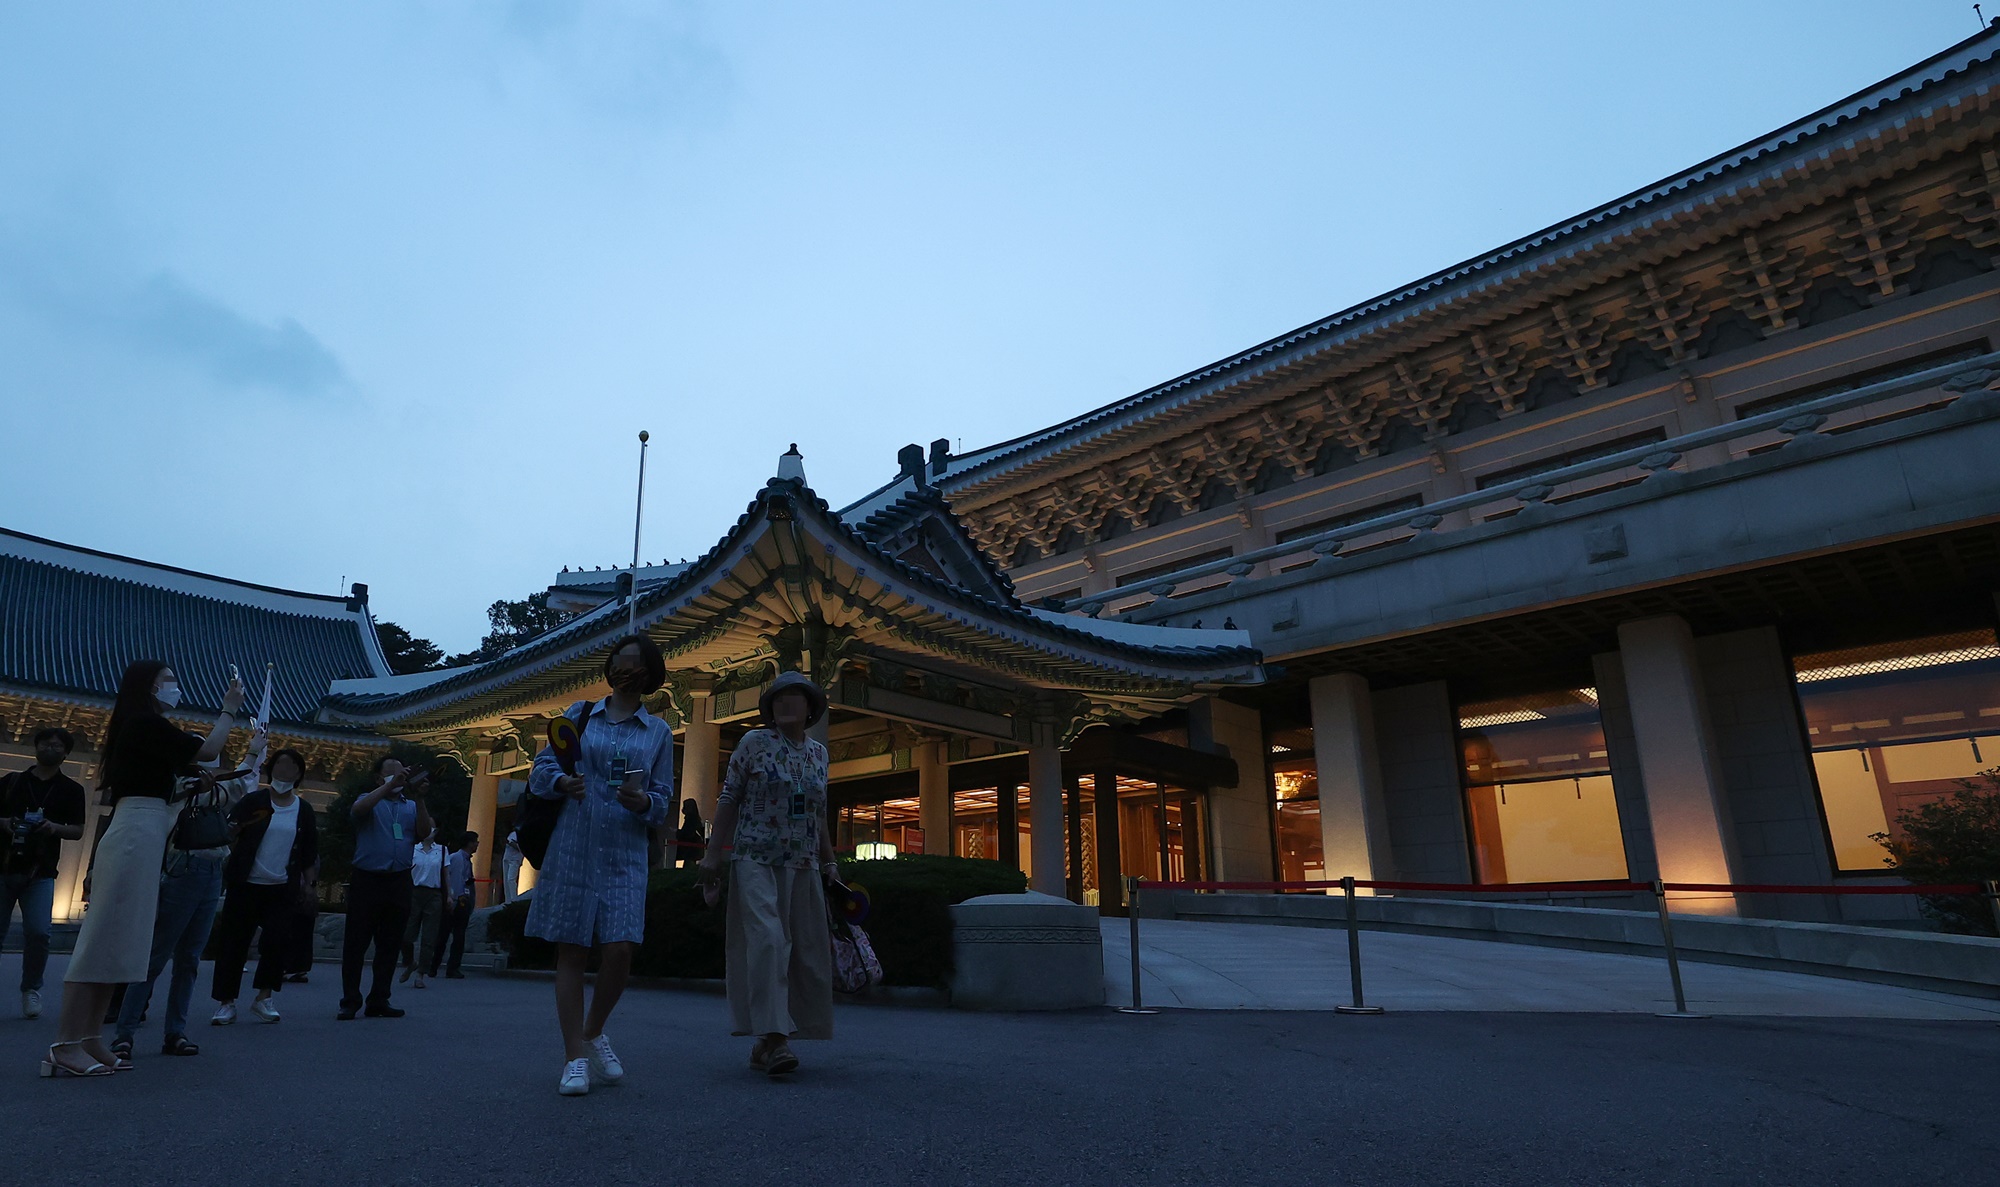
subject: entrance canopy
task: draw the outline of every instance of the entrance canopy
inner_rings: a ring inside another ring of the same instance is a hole
[[[518,726],[529,751],[528,727],[582,696],[602,692],[601,663],[636,607],[637,628],[661,644],[671,674],[656,708],[686,722],[700,699],[703,720],[720,722],[753,716],[758,692],[781,671],[803,670],[827,687],[838,719],[864,716],[995,744],[995,749],[1062,744],[1089,723],[1150,718],[1204,693],[1263,682],[1261,657],[1245,632],[1106,623],[1022,605],[1004,574],[974,545],[939,493],[915,478],[892,500],[873,500],[866,520],[849,524],[810,490],[794,450],[733,527],[708,553],[690,564],[639,571],[604,571],[599,585],[569,574],[557,587],[569,605],[604,600],[542,637],[479,666],[387,678],[336,681],[322,707],[323,720],[366,726],[394,736],[439,740],[467,732],[495,737]]]

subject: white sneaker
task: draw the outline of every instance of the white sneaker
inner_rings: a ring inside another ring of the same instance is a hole
[[[25,1019],[35,1019],[39,1017],[42,1011],[41,993],[37,990],[30,990],[22,992],[21,999],[21,1016]]]
[[[237,1012],[234,1002],[225,1002],[220,1005],[211,1019],[211,1025],[218,1026],[232,1025],[237,1019]]]
[[[588,1094],[591,1086],[590,1077],[590,1060],[579,1058],[567,1062],[559,1084],[559,1094],[566,1096],[580,1096]]]
[[[621,1062],[614,1052],[606,1037],[601,1034],[590,1042],[591,1054],[587,1057],[592,1070],[599,1081],[608,1085],[618,1083],[625,1073]]]
[[[254,999],[250,1008],[252,1013],[257,1017],[267,1023],[275,1023],[281,1021],[281,1016],[274,1003],[268,998]]]

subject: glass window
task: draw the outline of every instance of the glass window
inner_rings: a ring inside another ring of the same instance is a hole
[[[2000,765],[2000,647],[1989,629],[1795,657],[1795,677],[1836,866],[1843,873],[1885,870],[1887,854],[1876,834],[1897,835],[1896,814],[1952,793],[1960,781]]]
[[[1326,878],[1324,863],[1315,754],[1311,728],[1276,730],[1271,735],[1268,758],[1273,786],[1276,835],[1280,881],[1312,881]]]
[[[1579,688],[1460,706],[1460,746],[1477,878],[1484,883],[1515,883],[1626,878],[1628,871],[1595,688]]]

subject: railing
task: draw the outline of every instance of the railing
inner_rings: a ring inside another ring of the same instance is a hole
[[[1131,954],[1131,1006],[1119,1008],[1123,1014],[1154,1014],[1159,1011],[1144,1007],[1141,994],[1140,897],[1146,890],[1240,891],[1341,890],[1345,899],[1345,926],[1350,974],[1351,1003],[1333,1006],[1336,1012],[1351,1014],[1382,1014],[1384,1008],[1365,1004],[1364,999],[1356,890],[1362,889],[1484,894],[1517,893],[1525,890],[1586,892],[1629,891],[1654,895],[1663,948],[1676,1009],[1658,1016],[1691,1019],[1706,1016],[1688,1012],[1667,899],[1669,892],[1755,894],[1977,896],[1985,899],[2000,929],[2000,883],[1873,886],[1839,885],[1679,883],[1655,879],[1651,883],[1611,880],[1519,884],[1441,883],[1354,879],[1294,881],[1151,881],[1128,876],[1124,880],[1127,895]]]
[[[1074,598],[1060,604],[1061,611],[1080,610],[1094,616],[1113,602],[1145,595],[1164,598],[1182,583],[1220,574],[1231,580],[1248,576],[1259,563],[1311,551],[1322,561],[1333,560],[1347,541],[1399,528],[1413,529],[1419,536],[1437,527],[1448,514],[1512,498],[1530,506],[1543,502],[1562,484],[1639,467],[1654,477],[1668,472],[1689,452],[1776,430],[1791,439],[1787,445],[1820,437],[1820,428],[1833,413],[1936,387],[1964,395],[2000,381],[2000,352],[1993,352],[1837,393],[1579,463],[1524,476],[1488,488],[1440,500],[1417,513],[1395,512],[1293,540]]]

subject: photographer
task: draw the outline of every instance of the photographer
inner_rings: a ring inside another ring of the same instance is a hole
[[[16,903],[22,913],[24,938],[20,991],[22,1018],[39,1018],[52,921],[54,889],[62,841],[80,839],[86,811],[85,788],[62,772],[62,765],[74,748],[74,739],[65,729],[44,726],[32,736],[37,762],[32,768],[9,775],[0,786],[0,866],[0,944],[4,944]]]
[[[390,1004],[391,987],[412,900],[411,870],[417,837],[430,835],[434,827],[428,808],[419,797],[430,776],[427,771],[410,768],[396,758],[384,756],[374,763],[378,786],[355,801],[351,809],[354,843],[342,961],[343,994],[336,1018],[346,1022],[365,1009],[361,991],[362,968],[371,944],[374,948],[372,985],[365,1004],[366,1017],[402,1017],[405,1011]]]

